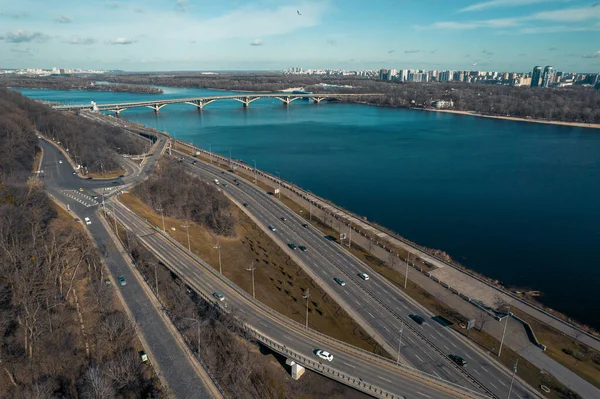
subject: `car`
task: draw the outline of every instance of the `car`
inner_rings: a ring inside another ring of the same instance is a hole
[[[271,231],[275,232],[273,231],[276,231],[276,229],[273,225],[269,225],[268,227]]]
[[[99,197],[96,195],[92,195],[92,199],[96,199]]]
[[[148,361],[148,356],[144,351],[140,351],[139,353],[141,362],[144,363]]]
[[[316,355],[320,358],[328,361],[332,361],[333,359],[333,355],[326,351],[325,350],[317,349],[315,352]]]
[[[75,172],[72,172],[73,175],[77,175],[77,172],[73,171]]]
[[[297,247],[299,248],[299,249],[304,252],[307,251],[307,247],[303,245],[301,245]]]
[[[302,226],[302,227],[307,228],[308,226],[308,224],[307,223],[303,223]]]
[[[94,178],[90,177],[87,177],[86,180],[91,180]]]
[[[121,178],[126,177],[124,176],[126,175],[122,174],[118,176]]]
[[[59,164],[62,164],[63,163],[62,160],[59,160]]]
[[[224,182],[223,187],[227,188],[228,186],[226,182],[225,184]]]
[[[408,316],[418,324],[420,325],[425,324],[426,321],[425,320],[422,316],[415,314],[411,314]]]
[[[224,295],[218,292],[214,292],[212,295],[219,301],[221,302],[225,300],[225,299]]]
[[[283,215],[280,219],[283,221],[287,221],[287,218],[284,216]]]
[[[293,243],[289,243],[288,245],[292,250],[296,250],[297,246]]]
[[[85,217],[84,220],[86,224],[87,225],[91,225],[91,219],[90,221],[89,217]]]
[[[248,207],[249,206],[248,203],[244,202],[243,205],[244,207]]]
[[[346,283],[345,283],[343,279],[336,277],[335,276],[334,281],[337,283],[341,286],[345,286]]]
[[[451,354],[447,356],[450,359],[454,362],[460,366],[465,366],[467,363],[467,361],[463,358],[460,356]]]
[[[121,184],[117,181],[114,181],[113,180],[112,185],[118,185]]]
[[[193,163],[191,164],[196,165],[197,163],[197,161],[195,160],[191,162]]]
[[[237,182],[237,178],[234,178],[233,181],[236,182]]]
[[[79,192],[83,192],[85,190],[83,188],[79,188],[78,190]]]
[[[238,183],[237,181],[236,186],[238,186],[239,188],[240,185],[239,181]]]
[[[365,273],[361,273],[360,272],[359,277],[366,281],[367,280],[369,280],[369,275]]]
[[[125,277],[121,275],[121,276],[118,277],[118,280],[121,286],[125,286],[127,283]]]

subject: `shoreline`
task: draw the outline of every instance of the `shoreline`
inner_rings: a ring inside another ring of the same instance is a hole
[[[538,119],[529,119],[517,117],[493,115],[480,114],[473,111],[452,110],[446,109],[415,108],[409,108],[407,109],[434,112],[449,113],[459,115],[481,117],[486,118],[507,120],[521,122],[537,123],[544,124],[586,128],[595,129],[600,129],[600,124],[597,124],[578,122],[551,121]]]

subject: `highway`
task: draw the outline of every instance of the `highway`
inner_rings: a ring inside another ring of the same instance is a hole
[[[242,209],[258,221],[259,225],[289,254],[300,260],[300,266],[319,277],[325,284],[324,289],[343,301],[343,305],[361,316],[359,322],[368,323],[393,349],[399,346],[400,331],[403,330],[401,354],[416,368],[443,379],[473,389],[484,389],[498,397],[507,397],[512,375],[507,370],[450,328],[442,325],[432,319],[434,315],[423,308],[361,261],[335,243],[325,239],[322,233],[311,225],[303,227],[306,222],[283,204],[254,185],[217,167],[178,152],[177,157],[183,157],[189,170],[207,181],[212,182],[216,178],[221,181],[220,189],[239,204],[248,203]],[[539,397],[537,393],[517,377],[510,396],[514,398],[528,398]],[[460,355],[467,361],[467,365],[461,368],[446,357],[450,354]],[[427,320],[422,326],[410,319],[409,314],[419,314]],[[307,246],[308,251],[293,250],[288,247],[290,243]],[[366,282],[359,277],[359,273],[367,273],[371,278]],[[334,281],[335,277],[342,278],[346,284],[342,287]],[[271,224],[277,230],[273,233],[266,228]],[[197,161],[197,165],[192,165],[193,160]],[[241,184],[236,186],[235,179]]]
[[[199,262],[188,255],[185,250],[174,245],[166,236],[150,226],[143,220],[119,202],[115,202],[114,209],[117,218],[127,229],[131,231],[164,263],[179,276],[192,288],[209,296],[216,292],[223,293],[225,300],[219,304],[258,331],[291,350],[315,361],[319,361],[336,370],[360,378],[365,382],[392,393],[408,397],[439,398],[451,398],[456,396],[417,380],[401,375],[402,368],[396,366],[391,362],[374,361],[375,356],[341,343],[333,344],[326,339],[281,315],[277,317],[263,309],[246,296],[240,295],[241,289],[234,290],[211,266]],[[328,362],[320,359],[313,353],[317,349],[327,349],[334,355],[334,361]]]
[[[97,218],[98,202],[92,198],[96,190],[100,190],[104,187],[115,187],[111,182],[123,183],[123,179],[103,180],[84,180],[73,174],[73,169],[58,149],[40,138],[38,143],[44,152],[41,169],[45,171],[42,180],[48,193],[70,207],[71,213],[82,220],[88,216],[92,223],[86,227],[99,248],[113,281],[117,281],[118,276],[123,275],[127,281],[127,286],[113,285],[120,293],[137,324],[137,330],[148,346],[144,348],[150,357],[150,361],[164,377],[171,392],[175,397],[201,399],[214,397],[178,342],[159,312],[153,305],[150,297],[119,250],[114,244],[107,231]],[[159,154],[155,154],[147,165],[153,165]],[[78,188],[83,188],[84,192],[79,192]]]

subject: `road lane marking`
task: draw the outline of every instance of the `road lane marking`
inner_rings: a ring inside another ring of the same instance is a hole
[[[504,386],[505,388],[506,386],[506,384],[501,381],[498,379],[498,382]]]
[[[389,332],[387,333],[391,333],[391,331],[385,326],[382,327],[387,331]]]
[[[369,311],[368,313],[373,319],[374,317]]]
[[[284,338],[291,340],[293,339],[284,334],[284,336],[283,334]]]
[[[450,344],[456,348],[458,347],[451,341],[450,340]]]
[[[474,372],[480,375],[482,375],[476,370],[478,369],[473,369]]]
[[[424,361],[416,354],[413,355],[420,360],[422,362]]]
[[[490,385],[497,389],[498,389],[497,385],[496,387],[491,381],[490,384]]]
[[[441,377],[437,372],[433,371],[432,371],[438,378],[442,378]]]
[[[379,376],[379,378],[383,380],[391,383],[392,381],[389,380],[383,377]]]
[[[425,394],[419,391],[416,391],[417,393],[428,398],[431,398],[431,396]]]
[[[360,307],[360,303],[356,300],[355,301]]]
[[[444,344],[443,343],[444,349],[445,347],[447,351],[448,350],[449,352],[450,349]]]

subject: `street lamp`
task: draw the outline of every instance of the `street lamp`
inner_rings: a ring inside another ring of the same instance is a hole
[[[407,289],[407,283],[409,268],[410,257],[410,253],[408,251],[407,253],[406,266],[405,279],[404,288]]]
[[[254,270],[257,269],[253,266],[254,262],[252,262],[250,267],[247,269],[245,270],[250,271],[251,271],[252,277],[252,295],[254,299],[255,297],[255,291],[254,274]]]
[[[510,310],[510,306],[507,305],[508,310],[505,323],[503,330],[502,336],[498,353],[498,357],[500,357],[502,349],[506,331],[508,322],[508,318],[509,319],[511,314]]]
[[[257,169],[256,164],[256,160],[252,160],[254,163],[254,172],[253,170],[254,178],[254,184],[258,183],[257,182],[257,172],[256,174]]]
[[[510,399],[510,397],[515,376],[517,372],[518,362],[518,358],[517,358],[514,365],[513,372],[509,389],[507,397],[507,399]]]
[[[280,200],[281,190],[281,179],[280,172],[276,171],[276,172],[278,175],[278,197]]]
[[[197,327],[197,353],[199,356],[200,350],[200,321],[196,319],[186,317],[185,320],[190,320],[196,323]]]
[[[307,288],[303,295],[303,298],[306,299],[306,327],[308,330],[308,325],[309,321],[308,317],[309,311],[308,300],[310,296],[309,289],[310,288]]]
[[[221,275],[222,273],[221,254],[220,248],[221,250],[221,247],[218,239],[217,237],[217,241],[216,245],[212,248],[218,249],[218,253],[219,271]]]
[[[397,360],[397,364],[399,364],[400,360],[400,352],[402,344],[402,336],[404,325],[403,321],[401,319],[401,326],[399,340],[398,353]]]
[[[212,154],[211,143],[208,143],[209,149],[209,158],[211,165],[212,163]]]
[[[186,224],[183,226],[181,226],[186,228],[187,236],[188,250],[191,252],[190,238],[189,233],[189,229],[190,225],[189,220],[186,220]]]

